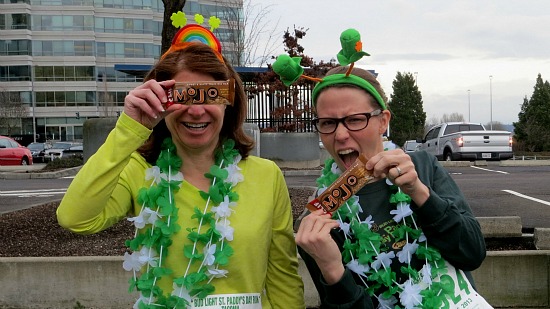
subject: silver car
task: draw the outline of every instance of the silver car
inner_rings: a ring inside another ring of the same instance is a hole
[[[68,153],[72,152],[73,154],[78,152],[82,153],[82,143],[72,142],[55,142],[50,149],[46,150],[44,154],[44,158],[45,162],[49,162],[54,160],[54,159],[63,157],[65,152],[66,157]]]

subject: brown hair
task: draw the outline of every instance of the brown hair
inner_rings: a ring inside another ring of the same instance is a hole
[[[376,90],[380,95],[389,110],[388,100],[383,89],[380,84],[376,78],[370,71],[355,67],[351,70],[351,74],[361,78],[365,80],[371,84]],[[350,87],[360,89],[366,92],[373,100],[374,104],[378,105],[376,100],[369,92],[362,88],[358,86],[351,84],[347,84],[343,83],[341,84],[337,84],[331,85],[325,88],[325,89],[333,87]],[[336,74],[345,74],[349,68],[348,66],[338,66],[328,71],[325,76]]]
[[[242,82],[239,76],[225,58],[223,64],[218,58],[211,48],[205,44],[197,43],[190,46],[184,49],[175,51],[165,55],[151,70],[145,78],[145,82],[152,79],[159,81],[170,80],[180,71],[185,71],[201,73],[210,75],[216,80],[227,80],[231,78],[235,80],[235,98],[232,106],[227,106],[220,135],[218,148],[224,140],[229,139],[235,140],[235,149],[238,150],[243,159],[246,158],[253,147],[254,141],[243,131],[243,124],[246,118],[247,99]],[[159,155],[162,142],[165,138],[171,135],[163,119],[158,125],[153,128],[153,132],[147,142],[137,150],[150,163],[154,165]]]

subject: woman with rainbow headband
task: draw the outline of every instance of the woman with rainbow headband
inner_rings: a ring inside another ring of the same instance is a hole
[[[72,182],[57,211],[59,224],[75,233],[90,234],[104,230],[128,215],[136,228],[135,238],[127,241],[130,252],[125,254],[123,266],[131,275],[129,291],[137,291],[134,308],[240,308],[244,309],[275,308],[304,308],[303,284],[297,272],[298,266],[296,247],[293,235],[290,199],[282,172],[273,162],[249,155],[253,142],[242,130],[246,114],[246,96],[238,75],[221,54],[218,41],[208,29],[192,24],[181,29],[169,49],[147,75],[143,84],[129,92],[125,99],[124,111],[103,145],[86,163]],[[184,13],[173,15],[174,24],[183,25]],[[220,21],[211,18],[210,25]],[[195,19],[201,24],[202,15]]]
[[[425,152],[405,153],[399,148],[385,146],[383,134],[387,129],[391,118],[384,93],[374,76],[367,71],[353,67],[353,63],[368,54],[363,52],[359,32],[350,28],[341,34],[342,51],[337,55],[341,66],[330,70],[323,79],[318,79],[312,97],[317,117],[314,122],[324,146],[332,157],[325,164],[321,177],[317,180],[319,196],[345,171],[351,168],[361,154],[369,160],[359,166],[375,177],[338,208],[328,208],[305,212],[300,218],[296,242],[321,298],[322,308],[492,308],[474,289],[470,271],[480,266],[486,255],[484,239],[480,227],[463,195],[453,180],[433,156]],[[298,60],[281,55],[272,66],[286,85],[304,76]]]

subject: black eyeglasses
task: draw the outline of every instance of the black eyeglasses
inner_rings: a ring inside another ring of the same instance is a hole
[[[359,131],[367,127],[370,119],[372,117],[380,115],[382,112],[381,108],[368,113],[360,113],[351,115],[341,118],[317,118],[312,120],[313,123],[317,131],[322,134],[330,134],[335,132],[339,124],[342,123],[348,130],[353,131]]]

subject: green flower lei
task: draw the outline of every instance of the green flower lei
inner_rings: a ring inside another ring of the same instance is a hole
[[[396,241],[406,240],[406,244],[396,256],[394,252],[383,246],[381,235],[371,230],[372,216],[368,216],[365,220],[360,220],[359,213],[363,211],[359,203],[359,198],[354,196],[345,202],[333,215],[333,219],[339,221],[341,229],[345,236],[342,255],[344,264],[352,271],[356,273],[364,285],[367,293],[377,298],[381,308],[449,308],[448,297],[454,293],[454,286],[449,276],[446,261],[441,255],[438,249],[428,246],[426,237],[416,223],[415,216],[410,209],[410,197],[402,192],[397,186],[387,181],[391,187],[390,204],[396,207],[389,213],[394,215],[394,221],[403,223],[392,233]],[[338,178],[341,173],[333,159],[327,159],[322,174],[317,180],[319,191],[324,190]],[[408,281],[401,283],[396,281],[396,275],[389,266],[395,257],[408,266],[401,266],[401,273],[408,275]],[[412,254],[425,261],[425,265],[421,270],[413,269],[410,264]],[[375,296],[375,291],[381,288],[385,291]]]
[[[208,191],[199,193],[207,203],[202,211],[196,206],[191,219],[197,219],[199,228],[187,228],[187,237],[194,244],[184,246],[184,255],[189,261],[184,275],[173,280],[173,292],[168,296],[157,284],[158,280],[172,274],[173,270],[162,264],[168,254],[173,235],[180,231],[181,227],[178,223],[178,208],[175,204],[174,196],[182,185],[183,177],[180,171],[182,161],[177,155],[176,148],[170,137],[163,141],[160,154],[154,166],[146,171],[146,179],[152,179],[151,186],[140,190],[138,196],[138,202],[143,205],[139,216],[127,219],[133,221],[136,228],[135,239],[125,241],[132,254],[126,253],[123,267],[134,274],[130,281],[129,293],[135,289],[141,293],[133,308],[145,309],[162,308],[187,308],[191,303],[191,297],[203,298],[213,293],[216,289],[210,282],[216,278],[225,277],[228,272],[218,267],[227,265],[234,251],[229,243],[233,238],[233,231],[227,219],[233,211],[230,207],[235,206],[239,195],[232,190],[234,185],[243,180],[237,165],[241,158],[239,152],[234,149],[235,142],[229,138],[215,154],[215,163],[205,175],[212,183]],[[197,271],[189,272],[191,264],[199,265]],[[210,202],[219,206],[213,207],[208,211]],[[209,225],[206,231],[201,230],[201,227]]]

